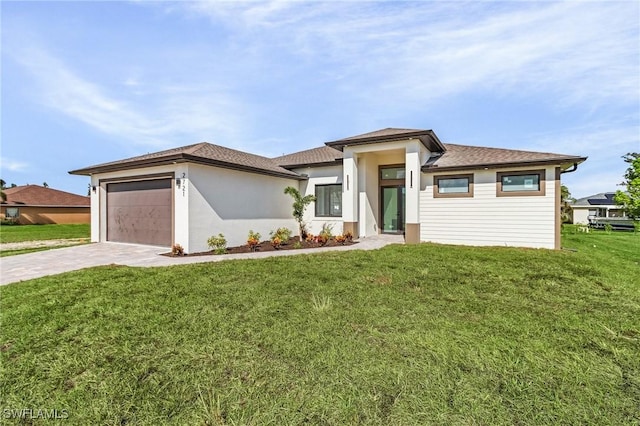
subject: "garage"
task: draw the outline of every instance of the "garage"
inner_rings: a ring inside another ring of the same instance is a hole
[[[107,183],[107,241],[163,246],[172,246],[172,195],[171,178],[139,181]]]

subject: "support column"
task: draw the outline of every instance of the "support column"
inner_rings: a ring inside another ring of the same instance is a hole
[[[352,152],[347,146],[343,151],[344,156],[343,163],[343,180],[342,185],[343,189],[342,200],[343,232],[351,232],[356,239],[359,236],[358,229],[358,167],[356,154]]]
[[[419,206],[420,184],[420,150],[419,141],[412,141],[406,145],[405,162],[405,199],[406,203],[405,214],[405,242],[408,244],[416,244],[420,242],[420,221]]]

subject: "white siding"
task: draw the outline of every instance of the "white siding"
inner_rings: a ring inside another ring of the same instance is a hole
[[[182,244],[187,252],[198,252],[208,250],[207,241],[209,237],[223,233],[230,247],[245,244],[249,230],[259,232],[263,239],[269,239],[269,232],[281,227],[286,227],[297,233],[297,224],[292,216],[292,198],[284,193],[284,189],[288,186],[298,187],[298,180],[274,177],[258,174],[201,165],[189,164],[187,173],[188,189],[189,216],[188,220],[189,226],[188,242],[179,241],[176,237],[176,242]]]
[[[421,230],[421,240],[448,244],[516,246],[553,249],[555,245],[555,175],[553,167],[547,167],[546,171],[545,196],[524,196],[496,197],[496,172],[502,171],[528,170],[524,168],[474,171],[474,196],[467,198],[433,198],[433,174],[424,174],[420,202]]]

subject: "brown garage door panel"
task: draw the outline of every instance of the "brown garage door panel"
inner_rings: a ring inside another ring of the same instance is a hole
[[[107,189],[108,194],[107,199],[107,237],[108,241],[134,243],[165,246],[170,246],[172,242],[172,195],[170,179],[108,184]]]

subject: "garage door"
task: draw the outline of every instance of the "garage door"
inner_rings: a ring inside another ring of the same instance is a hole
[[[107,241],[164,246],[172,246],[172,200],[171,179],[158,179],[143,181],[113,183],[107,184]]]

